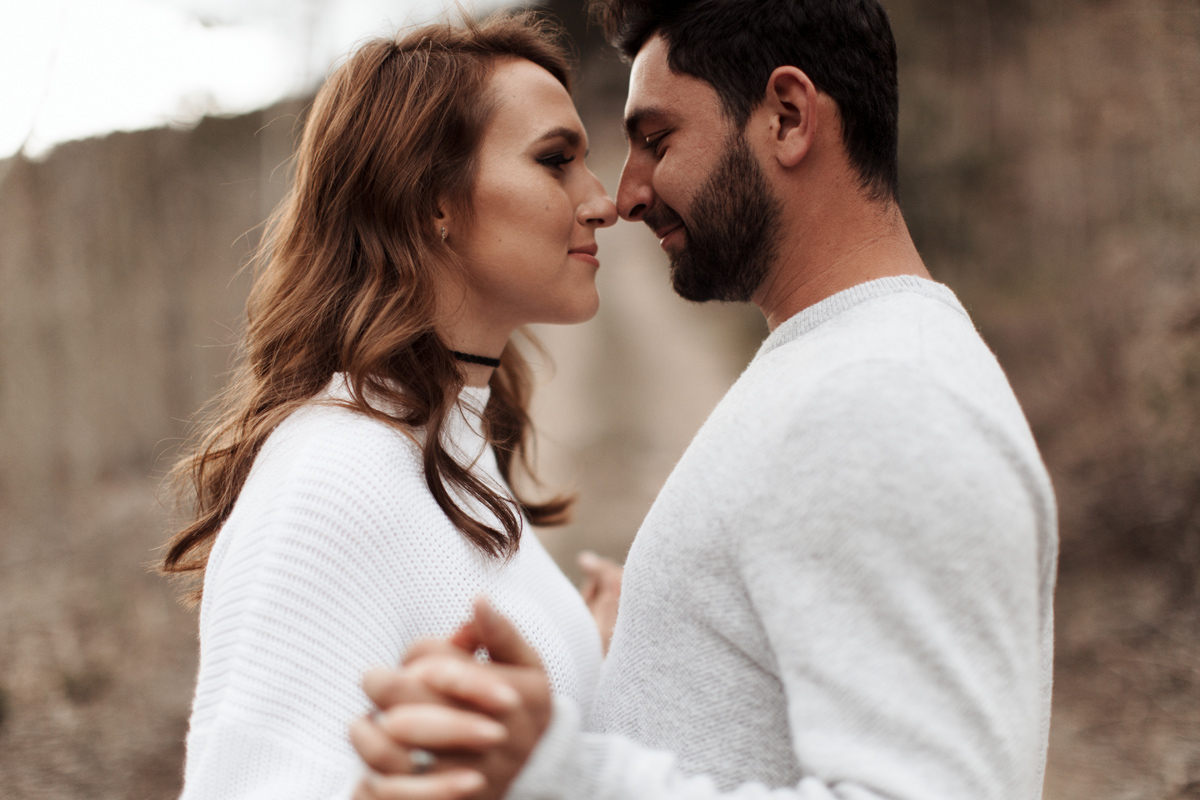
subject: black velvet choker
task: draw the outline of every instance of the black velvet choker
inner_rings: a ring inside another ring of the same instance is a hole
[[[493,368],[498,368],[501,363],[500,359],[477,355],[451,350],[452,355],[458,360],[463,362],[485,366]]]

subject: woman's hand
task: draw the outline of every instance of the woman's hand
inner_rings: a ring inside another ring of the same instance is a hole
[[[350,740],[371,772],[359,784],[353,800],[498,800],[505,794],[549,724],[552,713],[551,687],[535,650],[523,640],[513,625],[483,601],[477,601],[473,618],[448,641],[424,641],[409,650],[400,669],[371,670],[364,678],[363,689],[380,710],[352,724]],[[472,656],[480,647],[487,648],[491,661],[482,664]]]
[[[592,614],[602,639],[604,653],[607,654],[611,641],[616,621],[623,574],[623,567],[610,559],[602,557],[590,551],[582,551],[578,557],[578,563],[585,574],[585,579],[580,592]]]

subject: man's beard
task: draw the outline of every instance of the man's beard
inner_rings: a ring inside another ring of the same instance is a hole
[[[773,195],[760,167],[740,133],[730,139],[721,160],[695,196],[684,232],[684,246],[672,255],[670,269],[674,290],[685,299],[696,302],[716,301],[747,302],[763,282],[777,254],[781,205]],[[655,231],[683,220],[667,206],[657,206],[645,213],[644,219]]]

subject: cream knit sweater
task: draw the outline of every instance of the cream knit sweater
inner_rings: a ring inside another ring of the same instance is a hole
[[[473,598],[484,592],[514,622],[543,658],[555,691],[584,709],[590,705],[601,657],[599,637],[584,603],[529,529],[518,552],[507,564],[482,556],[446,518],[426,488],[418,445],[386,425],[321,400],[350,396],[339,378],[325,394],[284,421],[264,445],[229,520],[218,536],[207,567],[200,616],[200,667],[187,744],[184,800],[299,800],[348,796],[359,775],[359,762],[347,739],[350,722],[370,709],[359,682],[368,667],[395,664],[414,640],[450,635],[469,615]],[[481,436],[479,414],[487,401],[489,390],[467,388],[449,425],[447,440],[482,475],[503,487],[492,452]]]
[[[793,800],[1032,800],[1040,796],[1049,722],[1053,599],[1057,535],[1053,491],[1028,427],[1003,373],[953,294],[943,286],[913,277],[863,283],[805,310],[776,329],[697,435],[663,488],[629,551],[616,630],[599,685],[593,719],[600,733],[583,733],[574,704],[559,699],[552,724],[510,794],[509,800],[702,800],[716,798]]]

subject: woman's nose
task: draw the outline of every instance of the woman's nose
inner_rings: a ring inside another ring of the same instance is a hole
[[[580,213],[581,221],[585,224],[591,224],[601,228],[613,226],[618,218],[616,205],[596,176],[589,171],[592,184],[592,191],[587,199],[580,207]]]

